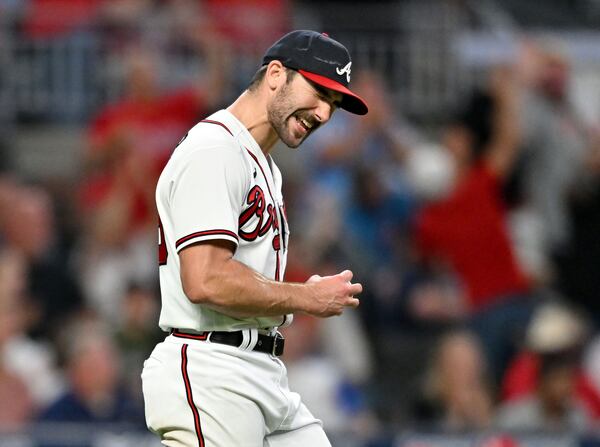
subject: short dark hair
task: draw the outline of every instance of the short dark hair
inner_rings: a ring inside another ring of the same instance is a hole
[[[473,139],[473,146],[472,151],[474,160],[478,160],[484,155],[493,136],[495,100],[487,91],[477,88],[472,91],[465,104],[456,112],[451,121],[451,125],[462,127],[466,129],[471,135]]]
[[[262,65],[256,72],[253,76],[247,88],[248,91],[254,91],[262,81],[265,75],[268,65]],[[286,83],[290,83],[297,72],[296,70],[286,67]]]

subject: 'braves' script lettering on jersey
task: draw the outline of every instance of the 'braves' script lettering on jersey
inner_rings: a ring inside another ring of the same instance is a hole
[[[252,241],[267,234],[271,228],[278,229],[278,224],[275,207],[271,204],[266,205],[265,195],[262,189],[258,186],[254,186],[248,194],[246,202],[249,206],[239,217],[239,236],[246,241]],[[244,226],[255,216],[257,216],[256,226],[250,230],[243,230]],[[266,212],[266,222],[265,219],[265,210]]]

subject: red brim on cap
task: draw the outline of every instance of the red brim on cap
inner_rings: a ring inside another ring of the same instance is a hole
[[[341,93],[344,95],[340,105],[340,107],[352,113],[360,115],[364,115],[368,113],[368,107],[365,101],[342,84],[324,76],[313,73],[300,69],[299,71],[304,77],[321,86]]]

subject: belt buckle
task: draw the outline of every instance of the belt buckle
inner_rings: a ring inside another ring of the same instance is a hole
[[[271,354],[274,356],[278,357],[282,355],[284,350],[285,340],[285,339],[282,334],[278,331],[274,334],[273,339],[273,346]]]

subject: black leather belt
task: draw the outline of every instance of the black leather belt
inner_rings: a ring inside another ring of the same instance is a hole
[[[243,335],[242,331],[235,331],[231,332],[219,331],[191,333],[178,329],[172,329],[170,334],[176,337],[197,340],[208,341],[238,347],[242,346],[243,340]],[[258,339],[256,344],[252,350],[270,354],[274,356],[282,356],[284,349],[285,339],[279,332],[273,335],[258,334]]]

